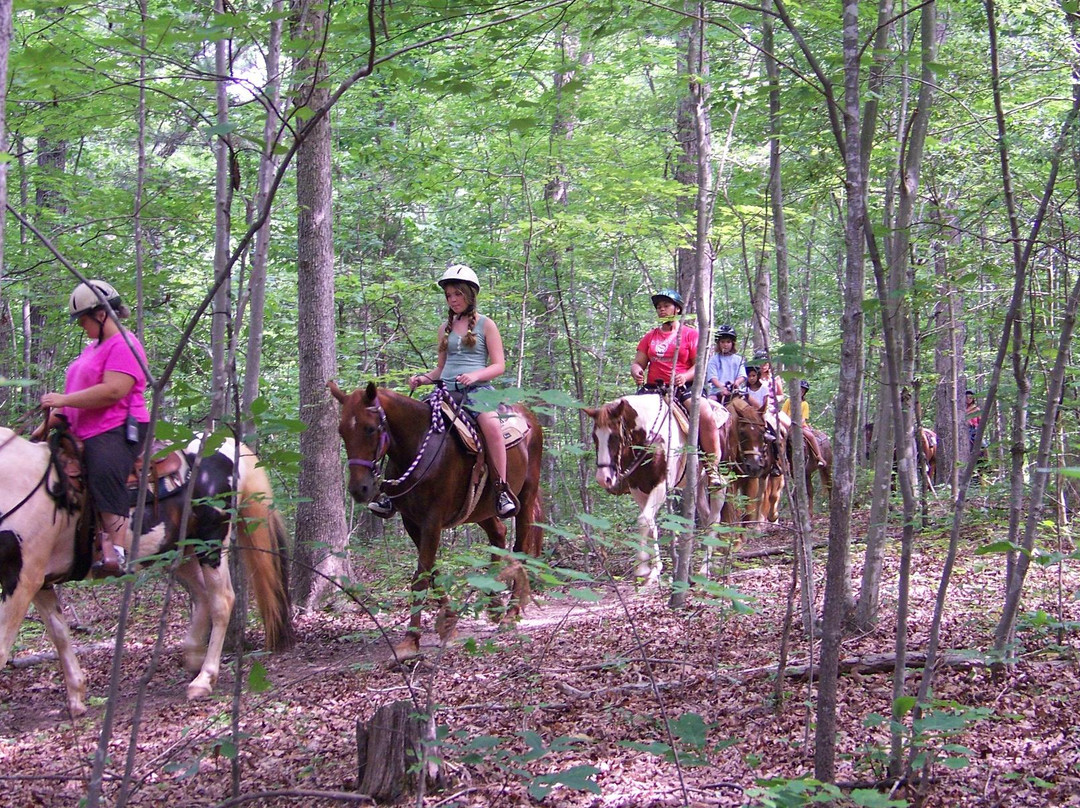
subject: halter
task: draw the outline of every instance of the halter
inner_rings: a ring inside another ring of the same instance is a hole
[[[389,446],[390,439],[386,426],[386,415],[376,395],[375,404],[367,409],[377,414],[379,423],[379,445],[372,460],[368,460],[357,458],[348,458],[348,466],[358,466],[370,469],[374,472],[380,461],[386,456]]]

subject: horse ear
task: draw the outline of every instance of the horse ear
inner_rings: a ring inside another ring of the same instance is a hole
[[[332,379],[327,382],[326,386],[330,391],[334,398],[340,403],[344,403],[346,396],[340,389],[334,380]]]
[[[600,412],[599,408],[594,408],[584,407],[583,410],[587,416],[595,420],[598,416]]]
[[[372,401],[376,400],[377,396],[377,387],[373,381],[369,381],[365,391],[365,395],[368,401]]]

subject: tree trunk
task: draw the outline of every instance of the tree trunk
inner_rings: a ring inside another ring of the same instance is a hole
[[[863,318],[866,170],[860,145],[860,59],[862,52],[858,21],[858,0],[843,0],[843,50],[844,76],[843,127],[833,126],[844,156],[846,197],[844,234],[845,264],[838,398],[835,421],[834,456],[836,470],[830,510],[829,543],[823,613],[821,657],[822,675],[819,685],[815,742],[815,777],[824,782],[832,781],[835,771],[838,668],[843,624],[847,603],[851,518],[855,481],[855,454],[858,408],[864,369]]]
[[[709,345],[712,328],[713,296],[713,255],[709,240],[714,196],[711,139],[711,122],[708,109],[708,58],[704,34],[704,10],[701,4],[695,3],[687,51],[688,76],[690,80],[686,106],[692,115],[693,134],[692,147],[682,155],[688,159],[693,155],[695,168],[694,177],[695,239],[693,252],[695,301],[698,315],[699,345],[692,388],[693,394],[688,442],[691,447],[697,445],[699,435],[697,417],[703,404],[701,398],[709,352],[703,345]],[[673,582],[682,585],[674,587],[670,600],[673,609],[685,606],[695,541],[693,531],[687,531],[677,535]],[[688,524],[694,524],[698,485],[701,471],[696,452],[688,454],[687,479],[682,505],[682,513]]]
[[[421,785],[419,771],[423,772],[423,787],[442,787],[443,776],[439,762],[427,758],[425,747],[435,743],[435,725],[432,716],[418,715],[415,707],[411,701],[399,701],[379,708],[367,724],[357,719],[357,752],[359,793],[369,796],[377,802],[395,802]]]
[[[336,376],[336,345],[334,325],[334,257],[332,235],[331,132],[326,108],[330,97],[325,86],[326,56],[319,51],[328,22],[326,6],[317,0],[293,6],[298,36],[310,46],[296,64],[301,77],[296,104],[316,111],[318,118],[297,150],[298,260],[298,323],[300,419],[309,427],[299,435],[301,457],[294,574],[296,601],[310,606],[329,585],[330,580],[349,574],[342,551],[347,537],[336,407],[324,384]]]

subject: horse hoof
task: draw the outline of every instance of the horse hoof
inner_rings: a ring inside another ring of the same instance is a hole
[[[87,710],[85,704],[80,701],[78,702],[69,702],[68,707],[70,715],[73,719],[78,718],[86,714]]]
[[[188,701],[194,701],[207,698],[212,694],[212,687],[201,682],[196,681],[189,684],[187,688],[187,697]]]
[[[391,656],[387,661],[388,666],[393,667],[420,656],[419,646],[419,642],[407,639],[392,648]]]

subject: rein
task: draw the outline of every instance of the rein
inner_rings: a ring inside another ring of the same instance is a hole
[[[38,490],[44,487],[59,507],[63,507],[67,510],[73,510],[70,500],[70,493],[67,472],[60,462],[59,443],[65,439],[70,440],[70,436],[65,432],[56,429],[48,438],[48,445],[50,452],[50,462],[46,465],[43,475],[29,492],[7,512],[0,514],[0,523],[14,515],[31,500]],[[47,487],[47,482],[50,472],[53,468],[57,471],[58,480],[56,489]],[[0,452],[17,436],[13,436],[0,445]]]

